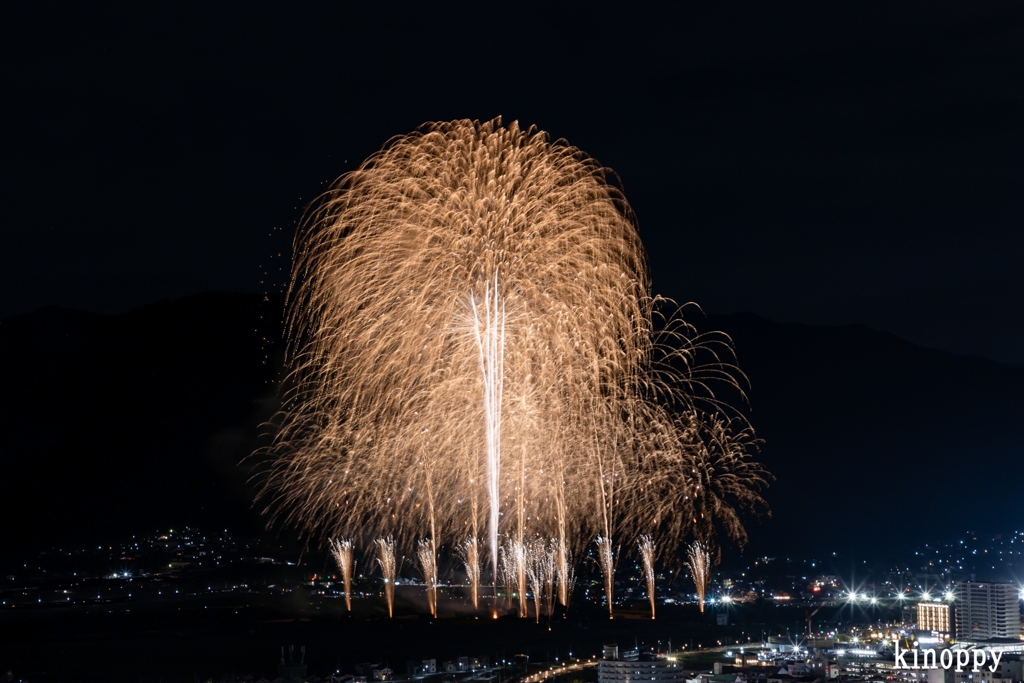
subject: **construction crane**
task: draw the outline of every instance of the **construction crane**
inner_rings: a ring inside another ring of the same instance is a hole
[[[807,636],[809,640],[812,636],[812,619],[822,608],[822,606],[818,606],[813,612],[805,612],[807,623]]]

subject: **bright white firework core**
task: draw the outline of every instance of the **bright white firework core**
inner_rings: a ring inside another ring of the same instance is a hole
[[[504,367],[505,312],[498,285],[498,273],[494,274],[493,282],[487,283],[482,304],[482,316],[475,295],[471,292],[471,302],[474,318],[474,328],[480,361],[480,367],[484,388],[484,410],[489,506],[489,539],[493,576],[498,577],[498,541],[500,514],[499,479],[500,471],[501,417]]]

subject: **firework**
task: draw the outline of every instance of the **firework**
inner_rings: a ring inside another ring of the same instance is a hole
[[[567,548],[565,543],[557,540],[553,541],[554,580],[557,585],[559,602],[564,608],[568,608],[575,584],[575,574],[572,563],[571,551]]]
[[[516,563],[516,553],[512,550],[510,539],[504,539],[499,550],[499,555],[500,585],[505,587],[507,603],[507,607],[511,608],[518,581],[518,569]]]
[[[538,542],[537,555],[535,561],[538,566],[538,573],[542,584],[543,604],[550,623],[553,614],[555,600],[554,595],[555,583],[555,546],[553,542],[548,543]]]
[[[683,537],[703,539],[711,553],[717,555],[716,536],[721,532],[742,547],[748,538],[741,517],[745,511],[756,514],[768,508],[759,492],[772,478],[761,465],[751,459],[750,453],[759,443],[749,426],[740,418],[690,409],[675,416],[681,448],[656,450],[635,475],[636,493],[632,505],[645,510],[660,534],[664,549],[674,551]]]
[[[612,540],[609,538],[598,536],[596,541],[598,552],[600,569],[604,579],[605,593],[607,599],[610,619],[613,616],[614,578],[614,553],[612,545]]]
[[[656,547],[650,535],[641,535],[638,540],[638,547],[643,569],[643,573],[646,580],[647,593],[650,605],[652,621],[655,617],[655,575],[654,568]]]
[[[528,545],[518,540],[506,537],[499,549],[500,566],[510,604],[513,597],[517,599],[519,617],[528,617],[527,582],[530,562]]]
[[[481,572],[479,553],[479,544],[477,538],[470,538],[465,540],[462,544],[458,546],[458,551],[461,556],[471,590],[474,609],[479,607],[479,591]]]
[[[396,543],[393,537],[377,538],[375,541],[378,551],[377,561],[381,569],[384,583],[384,590],[388,609],[389,617],[393,617],[394,605],[395,581],[397,573],[396,552]]]
[[[536,540],[527,546],[527,576],[534,603],[535,621],[539,622],[550,584],[553,571],[553,560],[547,544],[541,540]]]
[[[437,616],[437,560],[435,551],[433,541],[429,539],[423,539],[419,541],[417,548],[417,557],[419,561],[422,573],[426,586],[429,610],[432,616]]]
[[[505,318],[504,303],[499,290],[499,275],[496,267],[492,282],[488,281],[484,289],[482,312],[478,308],[475,293],[470,291],[470,301],[474,319],[473,324],[479,359],[480,373],[484,386],[483,410],[486,439],[486,467],[489,520],[489,533],[493,575],[497,576],[498,564],[498,532],[500,513],[499,480],[501,469],[500,449],[501,437],[502,394],[504,387],[504,368]]]
[[[704,612],[704,600],[707,587],[710,581],[710,576],[712,565],[711,556],[705,544],[699,541],[695,541],[687,548],[687,559],[685,563],[695,584],[700,611]]]
[[[614,557],[610,539],[648,533],[668,557],[685,539],[720,527],[740,543],[746,538],[738,514],[761,503],[757,490],[767,479],[748,454],[757,444],[745,422],[714,398],[715,381],[739,388],[726,339],[699,336],[677,316],[659,322],[665,301],[651,295],[646,260],[631,210],[605,169],[565,142],[551,142],[545,133],[495,121],[436,123],[394,141],[339,181],[310,209],[297,234],[288,309],[290,369],[282,413],[278,416],[264,493],[277,517],[315,534],[329,528],[367,543],[387,532],[406,550],[415,550],[415,538],[430,538],[433,550],[483,538],[471,564],[490,568],[490,581],[520,598],[519,613],[525,617],[528,564],[523,558],[530,539],[554,539],[552,591],[568,606],[574,579],[572,562],[596,536],[610,611]],[[482,577],[466,564],[475,599]]]
[[[349,539],[343,540],[330,540],[331,552],[337,564],[342,575],[344,586],[346,609],[351,612],[351,580],[354,569],[353,542]]]

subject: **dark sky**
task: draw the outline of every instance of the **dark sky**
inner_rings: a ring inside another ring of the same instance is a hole
[[[53,303],[109,313],[206,290],[264,291],[262,271],[288,268],[288,238],[305,202],[392,137],[430,120],[503,117],[540,127],[575,144],[619,173],[649,251],[656,291],[716,312],[752,311],[778,320],[817,323],[862,322],[926,345],[1024,364],[1024,3],[897,3],[661,3],[645,11],[632,5],[482,3],[324,3],[332,9],[296,10],[291,3],[126,3],[121,8],[5,2],[0,5],[0,319]]]

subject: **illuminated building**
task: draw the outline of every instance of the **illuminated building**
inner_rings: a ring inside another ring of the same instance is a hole
[[[943,683],[1008,683],[1022,680],[1022,661],[1018,655],[1004,655],[994,671],[990,670],[990,665],[982,666],[977,673],[967,669],[962,672],[957,672],[953,670],[941,672],[941,677]],[[939,674],[940,672],[935,670],[934,674]]]
[[[964,582],[957,585],[955,591],[955,614],[956,636],[958,640],[974,641],[987,640],[995,638],[1019,638],[1021,631],[1020,626],[1019,591],[1016,585],[1009,583]]]
[[[916,622],[918,630],[935,632],[945,634],[951,633],[951,607],[948,603],[932,602],[921,602],[916,605]]]

